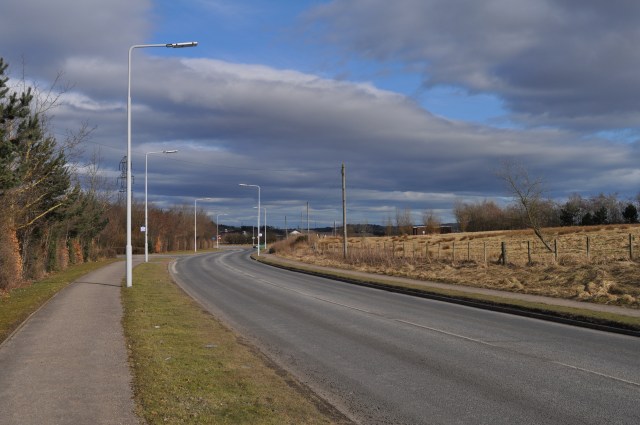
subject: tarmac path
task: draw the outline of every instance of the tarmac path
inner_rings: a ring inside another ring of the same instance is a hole
[[[138,424],[142,422],[135,415],[130,371],[121,319],[123,313],[120,295],[122,280],[125,274],[125,262],[117,262],[86,275],[62,290],[24,323],[10,338],[0,345],[0,423],[4,425],[81,424]]]

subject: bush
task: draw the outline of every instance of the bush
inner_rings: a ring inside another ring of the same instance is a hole
[[[4,226],[0,226],[0,290],[7,290],[20,285],[22,281],[22,264],[17,237],[15,232],[11,231]]]
[[[290,237],[286,239],[271,244],[268,253],[273,254],[280,252],[292,252],[299,244],[307,243],[308,235],[301,235],[294,237]]]

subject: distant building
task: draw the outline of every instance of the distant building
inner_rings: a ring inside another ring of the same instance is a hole
[[[414,226],[412,230],[412,234],[415,235],[438,234],[445,234],[452,233],[458,229],[452,225],[447,224],[445,225],[441,225],[436,229],[429,229],[425,226]]]

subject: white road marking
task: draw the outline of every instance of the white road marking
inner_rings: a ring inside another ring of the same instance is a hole
[[[318,296],[307,292],[277,284],[263,278],[258,278],[257,281],[292,292],[324,302],[378,317],[434,332],[475,343],[503,350],[508,348],[478,339],[427,326],[397,318],[389,317],[383,314],[364,309],[351,305],[342,303]],[[577,366],[553,360],[540,358],[540,360],[549,362],[558,365],[598,376],[638,387],[640,387],[640,383],[638,383]],[[527,355],[524,353],[513,351],[521,355]]]

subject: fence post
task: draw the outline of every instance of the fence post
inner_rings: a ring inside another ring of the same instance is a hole
[[[456,241],[452,242],[452,262],[455,262],[455,257],[456,259],[455,252],[455,242]]]
[[[557,239],[554,239],[554,259],[557,264],[558,258],[558,252],[557,243]]]
[[[507,255],[506,242],[501,242],[501,255],[502,265],[506,265],[507,263]]]
[[[630,260],[633,260],[633,235],[631,234],[629,234],[629,256]]]
[[[586,248],[587,262],[590,262],[590,237],[588,236],[586,236]]]
[[[440,241],[438,244],[437,259],[440,260],[441,245]]]
[[[531,252],[530,241],[527,241],[527,246],[528,260],[528,264],[531,265],[532,263]]]
[[[468,241],[468,256],[467,261],[471,262],[469,261],[471,261],[470,254],[470,241]]]
[[[486,245],[486,241],[483,241],[483,256],[485,267],[487,264],[487,256]]]

